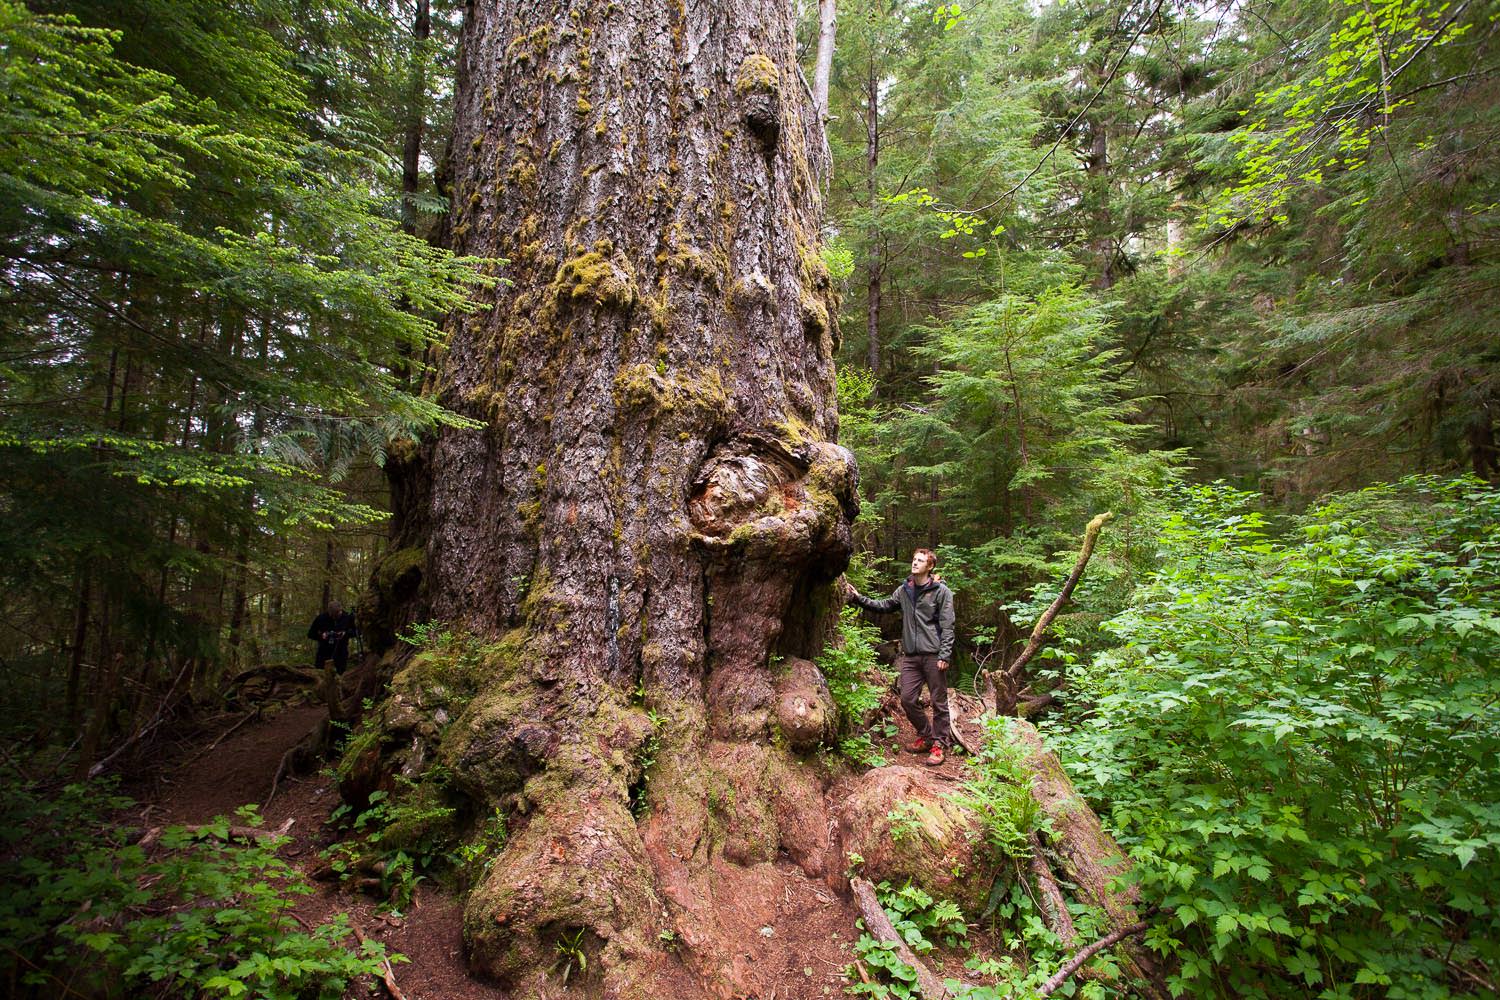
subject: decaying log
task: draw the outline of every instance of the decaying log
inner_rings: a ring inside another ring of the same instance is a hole
[[[851,884],[868,930],[880,941],[894,943],[897,957],[916,971],[918,989],[926,1000],[945,1000],[951,996],[942,980],[915,955],[896,931],[888,916],[879,902],[873,885],[867,879],[853,878]]]
[[[1139,891],[1131,885],[1117,891],[1116,882],[1130,871],[1130,861],[1071,782],[1056,755],[1047,748],[1031,723],[1017,719],[1010,723],[1011,738],[1026,751],[1025,767],[1032,775],[1032,793],[1050,821],[1050,841],[1065,876],[1076,888],[1082,900],[1104,911],[1113,930],[1132,927],[1141,919],[1135,907]],[[1160,970],[1152,953],[1136,942],[1122,949],[1127,971],[1154,995],[1165,996]]]

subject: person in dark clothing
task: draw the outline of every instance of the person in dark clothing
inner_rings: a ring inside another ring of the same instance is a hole
[[[315,669],[322,670],[326,662],[332,660],[336,673],[342,673],[347,665],[350,639],[358,634],[354,616],[344,610],[340,601],[330,601],[326,611],[316,617],[309,628],[307,636],[318,643],[315,658]]]
[[[866,598],[846,582],[846,592],[853,602],[871,612],[886,613],[898,610],[902,613],[902,653],[899,662],[898,688],[903,709],[919,736],[904,747],[910,753],[928,752],[927,765],[940,766],[953,741],[947,693],[946,674],[954,647],[954,599],[948,587],[932,575],[938,563],[934,551],[921,547],[913,553],[910,577],[886,600]],[[928,690],[932,706],[931,720],[918,702],[923,686]]]

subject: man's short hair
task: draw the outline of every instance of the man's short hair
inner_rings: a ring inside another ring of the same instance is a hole
[[[927,568],[929,572],[937,568],[938,560],[936,553],[932,549],[926,548],[918,548],[914,550],[914,554],[923,555],[927,561]]]

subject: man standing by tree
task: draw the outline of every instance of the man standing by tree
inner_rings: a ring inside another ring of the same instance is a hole
[[[910,576],[888,599],[880,600],[865,597],[846,582],[847,595],[858,605],[872,612],[885,613],[900,610],[902,617],[902,655],[899,659],[898,689],[902,706],[918,735],[917,739],[905,745],[906,751],[914,753],[928,752],[927,765],[941,765],[952,740],[946,676],[954,645],[954,614],[952,593],[946,585],[932,575],[938,560],[931,549],[919,548],[913,553]],[[918,702],[923,685],[928,689],[932,706],[931,721]]]
[[[308,638],[318,642],[315,658],[315,669],[322,671],[325,663],[331,659],[336,673],[342,673],[347,665],[350,639],[357,634],[356,622],[353,615],[345,611],[338,600],[331,600],[325,611],[317,616],[309,627]]]

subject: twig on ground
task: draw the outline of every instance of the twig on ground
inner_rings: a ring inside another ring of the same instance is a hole
[[[1116,930],[1081,949],[1038,989],[1038,996],[1049,996],[1058,989],[1070,978],[1090,959],[1099,952],[1131,936],[1144,932],[1150,925],[1149,919],[1143,919],[1135,923]],[[1150,911],[1148,917],[1157,911]]]
[[[383,983],[392,1000],[406,1000],[405,995],[396,983],[393,970],[389,959],[382,957],[382,977]],[[358,941],[363,947],[368,939],[358,924],[351,923],[351,927]]]

